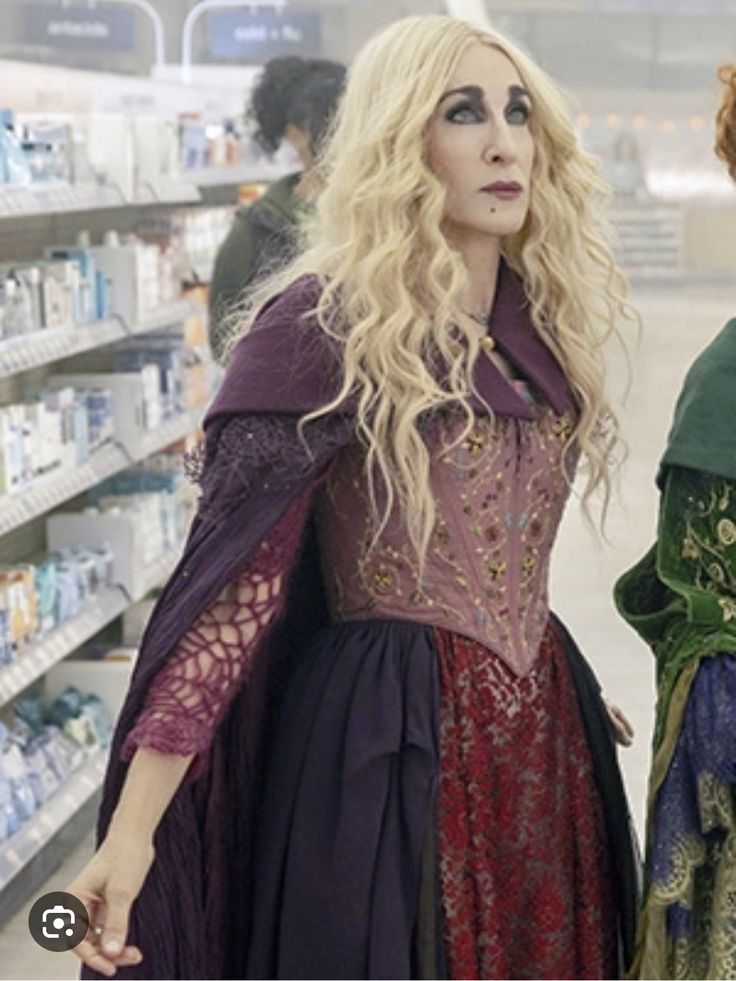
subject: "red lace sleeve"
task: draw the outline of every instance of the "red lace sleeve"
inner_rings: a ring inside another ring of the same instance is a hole
[[[311,489],[307,490],[292,503],[266,539],[262,542],[249,565],[224,588],[216,600],[198,619],[177,646],[154,680],[141,713],[123,745],[122,758],[128,762],[138,747],[148,747],[164,753],[184,755],[197,754],[187,773],[187,780],[195,779],[202,772],[206,754],[218,722],[238,688],[247,678],[254,648],[283,605],[285,578],[299,546],[311,499]]]

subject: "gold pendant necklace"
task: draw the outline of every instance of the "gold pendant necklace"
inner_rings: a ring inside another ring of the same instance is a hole
[[[489,328],[491,319],[491,313],[484,315],[472,313],[466,311],[466,315],[480,326],[487,332]],[[495,348],[495,340],[490,334],[486,333],[480,338],[480,347],[487,353],[491,351]]]

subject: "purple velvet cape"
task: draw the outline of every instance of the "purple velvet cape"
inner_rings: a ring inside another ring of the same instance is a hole
[[[253,819],[261,789],[274,692],[279,691],[309,637],[327,622],[316,541],[311,536],[291,572],[283,612],[255,649],[252,676],[238,692],[217,729],[201,777],[180,786],[156,831],[156,860],[131,913],[129,941],[140,946],[145,958],[139,967],[118,969],[118,978],[195,979],[243,978],[247,954]],[[113,739],[97,830],[98,843],[104,838],[128,769],[120,757],[123,743],[143,707],[151,681],[187,630],[249,559],[298,493],[317,487],[322,471],[310,472],[286,491],[258,491],[238,500],[236,488],[224,486],[215,491],[234,503],[220,520],[199,512],[193,521],[181,559],[158,600],[142,640],[139,657]],[[328,340],[318,331],[305,329],[297,318],[315,306],[319,287],[316,279],[304,278],[263,308],[251,333],[234,349],[223,385],[205,418],[206,461],[217,454],[217,435],[224,423],[243,413],[288,413],[298,417],[332,398],[339,378],[339,363]],[[570,393],[562,370],[532,328],[522,283],[507,265],[501,264],[490,330],[500,348],[559,413],[570,403]],[[603,779],[614,784],[607,806],[626,824],[626,807],[595,684],[583,664],[581,705],[594,719],[608,772]],[[533,412],[486,356],[478,360],[476,382],[479,392],[495,412],[530,419]],[[81,977],[102,978],[85,967]],[[354,407],[349,401],[340,409],[349,416]]]

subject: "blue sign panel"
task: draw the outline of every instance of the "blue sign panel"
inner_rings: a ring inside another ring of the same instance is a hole
[[[263,10],[256,9],[253,13],[246,7],[242,10],[213,11],[208,16],[209,53],[213,58],[225,60],[235,60],[252,63],[262,63],[275,56],[294,54],[305,56],[319,56],[321,52],[321,16],[318,12]]]
[[[128,52],[135,48],[135,19],[133,10],[106,6],[91,9],[87,6],[80,7],[33,3],[24,3],[22,7],[22,40],[29,44],[77,50]]]

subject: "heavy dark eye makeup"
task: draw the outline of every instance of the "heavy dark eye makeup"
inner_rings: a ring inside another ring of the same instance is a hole
[[[466,100],[458,103],[450,108],[446,113],[445,117],[448,121],[453,122],[465,123],[472,122],[480,122],[485,120],[485,113],[482,108],[477,103]]]
[[[484,109],[478,103],[464,100],[451,107],[444,115],[447,120],[454,123],[465,124],[485,121],[487,117]],[[531,106],[525,101],[517,99],[508,104],[504,112],[507,122],[512,125],[525,125],[529,120],[531,113]]]
[[[505,116],[508,122],[514,125],[523,125],[527,123],[531,115],[532,110],[530,104],[525,101],[517,100],[508,105],[505,111]],[[516,121],[512,121],[512,117],[516,117]]]

